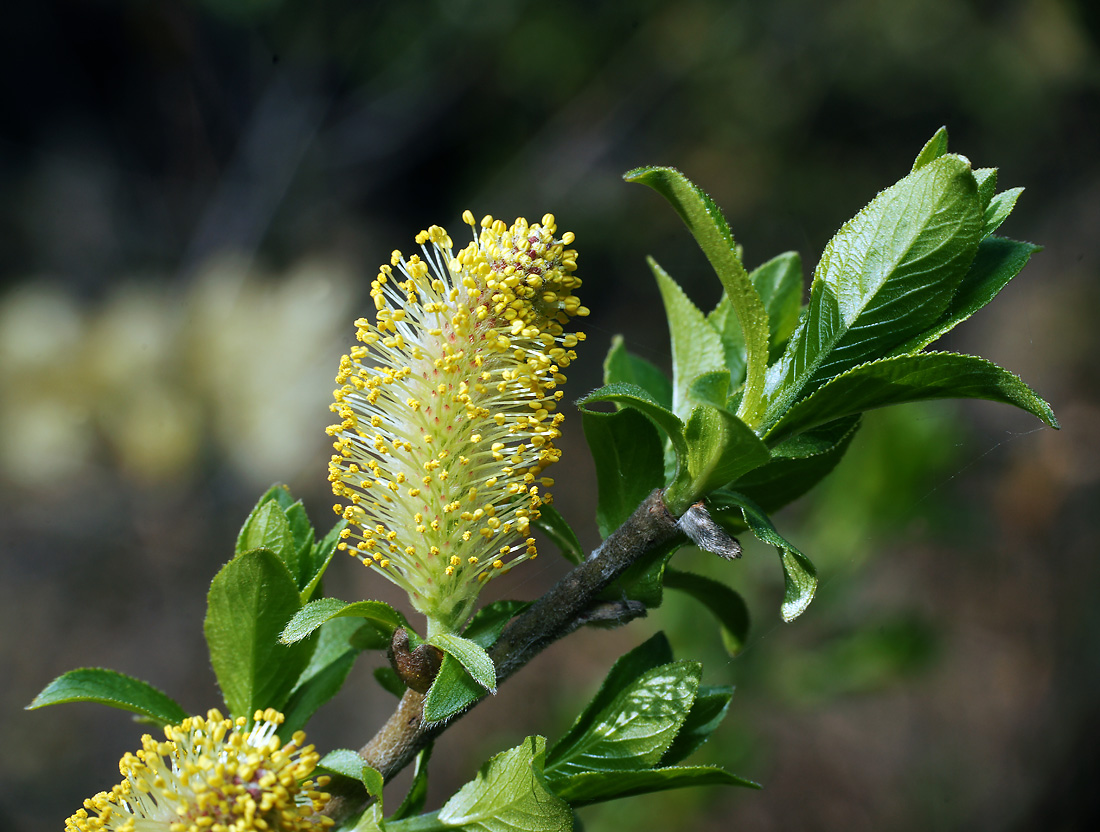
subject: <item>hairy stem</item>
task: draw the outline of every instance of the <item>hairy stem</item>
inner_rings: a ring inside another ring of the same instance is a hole
[[[496,666],[498,686],[553,642],[576,629],[584,620],[602,592],[630,566],[674,540],[681,532],[665,505],[660,491],[654,491],[612,535],[527,610],[511,622],[489,652]],[[423,719],[424,695],[410,689],[406,691],[394,712],[373,738],[358,753],[388,781],[411,761],[421,748],[445,730],[459,715],[427,727]],[[349,783],[339,783],[324,813],[339,822],[362,810],[370,800],[363,789]]]

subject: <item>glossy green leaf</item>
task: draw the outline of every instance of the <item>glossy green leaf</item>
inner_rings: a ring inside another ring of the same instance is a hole
[[[81,668],[64,673],[45,687],[25,709],[32,710],[51,705],[74,702],[95,702],[135,713],[156,723],[161,726],[179,723],[188,716],[187,712],[172,698],[145,682],[112,670],[100,668]]]
[[[341,519],[333,527],[322,540],[318,541],[312,549],[310,557],[310,573],[300,594],[301,602],[305,604],[312,600],[314,595],[318,593],[321,581],[337,550],[338,545],[341,539],[340,535],[347,525],[347,520]]]
[[[612,771],[637,770],[655,765],[671,744],[689,712],[699,685],[701,666],[698,662],[681,661],[659,666],[643,673],[623,689],[594,719],[589,730],[578,737],[566,747],[558,745],[546,770],[547,776],[554,785],[566,777],[588,771]]]
[[[576,534],[569,524],[553,505],[542,505],[539,510],[539,517],[533,521],[533,525],[541,531],[554,543],[558,546],[560,552],[570,563],[577,564],[583,562],[585,555],[584,551]]]
[[[671,410],[673,406],[672,383],[664,373],[650,362],[627,351],[621,334],[612,337],[612,343],[604,362],[604,384],[626,383],[645,389],[655,401],[666,409]]]
[[[336,749],[326,754],[318,763],[318,768],[356,780],[362,783],[369,795],[376,798],[381,798],[384,783],[382,774],[367,764],[357,752],[349,749]]]
[[[427,770],[433,746],[429,744],[417,754],[414,763],[412,781],[404,799],[398,808],[386,821],[390,822],[417,815],[422,811],[427,798],[428,776]]]
[[[275,500],[271,500],[253,511],[244,525],[238,537],[237,552],[240,553],[260,548],[266,549],[276,554],[284,562],[297,587],[299,573],[298,552],[285,511]]]
[[[944,352],[897,356],[867,363],[845,373],[793,407],[775,428],[769,439],[778,440],[799,433],[815,426],[878,407],[942,398],[976,398],[1012,404],[1034,415],[1048,425],[1056,427],[1057,423],[1051,408],[1015,375],[982,358]]]
[[[481,646],[474,641],[452,633],[442,632],[431,636],[427,642],[457,659],[474,680],[485,689],[493,694],[496,690],[496,671],[492,660]]]
[[[727,713],[734,689],[730,686],[701,686],[685,721],[671,746],[667,749],[660,762],[664,766],[674,765],[686,758],[706,742],[721,723]]]
[[[664,485],[664,466],[662,442],[652,422],[638,410],[626,409],[613,413],[582,410],[582,426],[596,467],[598,496],[596,515],[601,538],[605,538],[622,524],[652,491]]]
[[[775,423],[797,398],[807,395],[836,375],[885,353],[933,325],[942,316],[973,259],[980,237],[982,221],[977,195],[977,187],[967,162],[956,156],[944,156],[930,162],[880,194],[853,219],[846,223],[827,245],[816,270],[808,307],[780,360],[769,369],[766,426]]]
[[[948,147],[948,135],[946,127],[941,127],[924,146],[916,158],[913,165],[912,170],[916,171],[947,153]]]
[[[210,587],[204,629],[212,664],[227,707],[232,715],[250,718],[255,710],[270,707],[281,710],[302,672],[308,664],[315,645],[311,640],[291,645],[279,644],[277,639],[285,624],[299,609],[299,590],[285,563],[268,549],[255,549],[236,556],[217,573]]]
[[[531,602],[512,600],[500,600],[489,604],[478,610],[470,620],[463,632],[463,636],[485,650],[489,649],[497,640],[510,620],[531,606]]]
[[[569,832],[572,828],[572,814],[568,804],[548,790],[542,771],[543,759],[545,755],[545,739],[541,737],[528,737],[517,747],[497,755],[481,768],[476,778],[462,787],[439,811],[436,820],[448,827],[462,828],[465,832]]]
[[[656,190],[672,204],[686,224],[718,276],[740,322],[746,349],[747,360],[745,390],[738,416],[749,425],[755,427],[762,413],[762,396],[764,389],[764,375],[768,359],[768,321],[764,306],[745,270],[726,220],[712,199],[676,169],[665,167],[645,167],[632,170],[623,176],[627,181],[640,182]]]
[[[591,732],[598,716],[604,711],[636,680],[645,673],[658,667],[672,662],[673,656],[670,644],[663,632],[658,632],[642,644],[620,657],[614,664],[596,694],[585,707],[569,730],[550,750],[546,765],[554,765],[567,750],[577,745],[583,737]]]
[[[979,245],[974,261],[940,320],[935,325],[892,350],[891,355],[917,352],[936,340],[983,307],[998,294],[1005,285],[1022,270],[1033,254],[1042,249],[1036,245],[991,236],[983,240]]]
[[[678,788],[718,785],[738,786],[759,789],[759,784],[712,766],[674,766],[639,771],[591,772],[574,775],[554,785],[555,791],[572,805],[578,807],[605,801]]]
[[[987,237],[996,231],[1007,218],[1013,209],[1018,198],[1024,189],[1017,187],[1000,193],[994,196],[985,210],[984,216],[982,236]]]
[[[724,369],[724,351],[721,339],[716,331],[708,325],[703,314],[686,296],[680,287],[652,258],[648,258],[649,265],[655,277],[663,299],[670,332],[673,369],[673,395],[672,412],[682,420],[686,420],[696,402],[691,399],[690,388],[692,381],[700,375]]]
[[[791,438],[772,449],[772,460],[765,465],[747,473],[729,487],[745,495],[770,514],[799,498],[831,472],[843,457],[859,427],[860,417],[854,416],[822,425]],[[728,531],[735,532],[741,529],[736,525]]]
[[[722,642],[730,656],[737,656],[744,647],[747,640],[750,625],[748,609],[742,597],[728,585],[695,573],[667,569],[664,576],[665,587],[685,592],[711,612],[719,620]]]
[[[749,498],[742,494],[725,489],[712,493],[709,501],[714,513],[731,510],[739,511],[748,527],[758,539],[775,547],[779,554],[785,581],[785,589],[781,612],[782,620],[789,622],[801,615],[812,601],[818,582],[815,568],[810,560],[778,533],[765,512]]]
[[[415,639],[415,632],[401,613],[386,603],[378,601],[364,601],[348,603],[334,598],[323,598],[311,602],[300,609],[286,624],[279,637],[280,641],[285,644],[291,644],[306,638],[323,625],[336,618],[346,617],[367,619],[391,636],[395,628],[405,627]]]

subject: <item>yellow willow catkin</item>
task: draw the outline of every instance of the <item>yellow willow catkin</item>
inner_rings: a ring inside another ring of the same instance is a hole
[[[511,226],[486,215],[478,227],[468,210],[462,218],[474,231],[474,240],[456,254],[446,230],[435,225],[415,237],[423,253],[405,258],[396,250],[371,285],[376,321],[356,320],[358,345],[342,358],[332,408],[342,421],[328,430],[335,439],[329,477],[335,494],[349,502],[334,509],[349,522],[340,546],[406,590],[433,629],[455,630],[464,622],[484,581],[537,554],[530,525],[549,498],[545,469],[561,456],[554,444],[563,416],[555,410],[563,394],[558,388],[584,334],[564,331],[571,317],[589,314],[574,293],[579,286],[572,232],[556,237],[555,217],[547,215],[534,225],[519,217]]]
[[[189,717],[179,725],[166,727],[164,742],[145,734],[140,751],[126,754],[119,763],[123,781],[109,792],[100,792],[66,821],[66,832],[304,832],[331,827],[332,819],[318,817],[331,795],[317,790],[328,784],[328,776],[306,781],[320,759],[313,746],[303,746],[305,735],[299,731],[284,745],[274,733],[283,720],[282,714],[270,709],[256,712],[250,731],[244,718],[229,720],[213,709],[205,717]]]

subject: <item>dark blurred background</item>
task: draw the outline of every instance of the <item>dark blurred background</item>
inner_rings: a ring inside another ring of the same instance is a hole
[[[800,249],[808,269],[835,228],[906,171],[923,142],[945,123],[954,149],[1027,191],[1001,233],[1047,247],[995,302],[948,339],[946,347],[983,354],[1020,374],[1053,404],[1064,428],[1057,433],[1002,405],[942,403],[873,414],[839,470],[775,522],[817,562],[823,583],[817,600],[796,624],[778,623],[781,575],[773,552],[755,544],[733,565],[686,551],[677,558],[735,583],[748,597],[756,626],[747,652],[730,661],[711,624],[670,592],[665,607],[622,631],[581,633],[554,647],[437,744],[432,809],[492,754],[535,732],[557,738],[618,654],[664,627],[681,656],[704,658],[706,683],[738,685],[728,722],[698,756],[764,783],[762,793],[698,788],[583,810],[586,829],[1081,830],[1097,819],[1100,664],[1098,521],[1100,393],[1096,375],[1100,205],[1100,7],[1087,0],[840,0],[583,2],[288,0],[9,3],[0,35],[0,660],[0,827],[23,832],[57,829],[84,798],[117,782],[117,758],[139,745],[140,729],[124,714],[88,704],[24,713],[21,708],[58,673],[82,665],[106,666],[150,680],[196,712],[219,702],[201,634],[205,590],[254,499],[274,479],[288,482],[322,528],[330,523],[324,431],[333,376],[378,265],[428,223],[459,230],[461,210],[534,219],[551,210],[577,237],[589,339],[569,379],[570,400],[600,383],[600,362],[614,332],[639,354],[668,367],[668,336],[644,255],[653,253],[704,309],[716,301],[719,287],[675,214],[648,190],[621,182],[621,172],[641,164],[675,164],[716,198],[752,266],[785,249]],[[362,744],[393,705],[369,675],[379,656],[364,655],[345,691],[310,726],[321,750]],[[588,545],[595,544],[594,483],[578,419],[566,421],[557,503]],[[544,556],[493,587],[496,593],[531,598],[566,570],[547,544]],[[402,600],[349,559],[333,564],[328,590],[339,597]]]

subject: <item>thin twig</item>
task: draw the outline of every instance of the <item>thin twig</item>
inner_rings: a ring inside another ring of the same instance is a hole
[[[661,491],[654,491],[619,529],[611,535],[581,564],[576,567],[522,614],[511,622],[489,652],[496,666],[498,686],[553,642],[576,629],[585,618],[601,593],[629,567],[649,555],[654,554],[682,533],[663,503]],[[406,691],[394,712],[373,738],[358,753],[388,781],[409,763],[421,749],[446,729],[460,714],[430,726],[423,721],[424,695],[410,689]],[[370,801],[364,790],[350,783],[340,783],[324,813],[339,822],[362,810]]]

